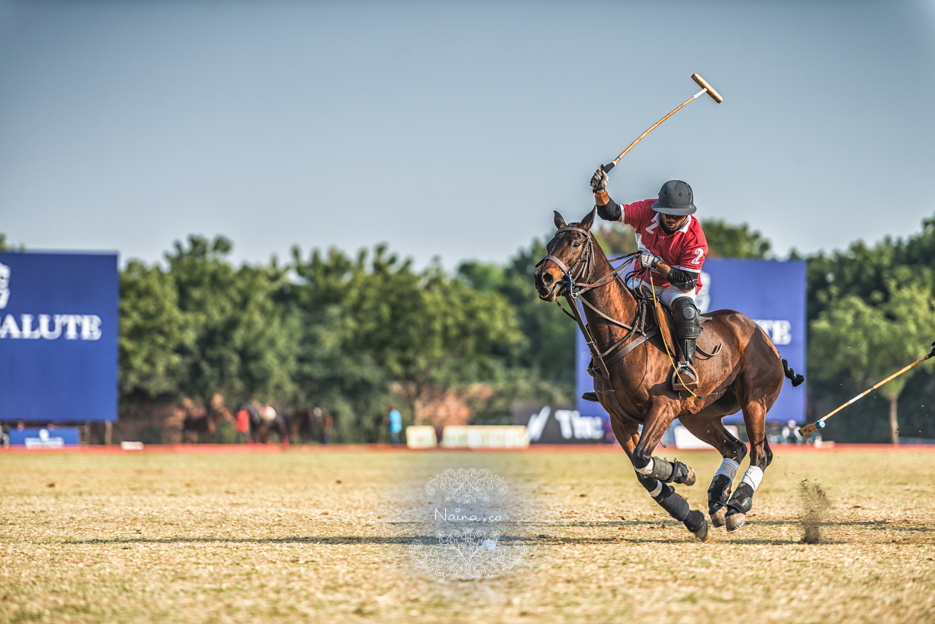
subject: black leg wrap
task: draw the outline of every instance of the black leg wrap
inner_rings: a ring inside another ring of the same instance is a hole
[[[690,472],[688,466],[676,460],[670,462],[663,458],[655,457],[653,460],[653,465],[652,474],[648,475],[665,483],[673,483],[682,484],[688,479]]]
[[[647,475],[642,475],[637,473],[638,480],[649,493],[653,492],[656,488],[658,484],[657,480]]]
[[[684,521],[684,524],[690,532],[695,533],[701,529],[706,522],[704,515],[700,510],[692,510]]]
[[[653,498],[659,505],[669,513],[671,517],[681,522],[685,522],[688,519],[690,512],[689,502],[677,493],[668,484],[663,484],[661,493]]]
[[[728,516],[737,513],[747,514],[752,507],[752,498],[754,491],[752,487],[747,483],[742,482],[728,502]]]
[[[717,474],[708,489],[709,514],[713,514],[728,504],[731,488],[732,480],[724,474]]]

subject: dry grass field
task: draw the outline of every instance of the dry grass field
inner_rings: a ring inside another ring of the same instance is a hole
[[[656,506],[637,483],[623,453],[586,451],[493,453],[342,451],[239,455],[127,454],[0,454],[0,622],[405,622],[732,622],[935,622],[935,452],[839,451],[801,452],[780,449],[760,488],[746,526],[731,535],[717,528],[708,543],[700,543]],[[454,507],[423,489],[427,480],[447,468],[488,468],[509,483],[508,494],[493,496],[484,509],[500,516],[504,544],[521,537],[528,547],[525,557],[497,577],[472,580],[439,579],[415,564],[408,547],[415,538],[431,543],[440,524],[433,510]],[[819,544],[803,544],[805,504],[801,491],[805,479],[825,492],[829,505],[821,517]],[[714,453],[677,453],[700,474],[692,488],[677,487],[695,507],[705,507],[706,487],[720,460]]]

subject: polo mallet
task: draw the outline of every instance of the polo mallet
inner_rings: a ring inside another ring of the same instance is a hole
[[[717,103],[721,103],[724,98],[708,84],[702,77],[695,73],[691,77],[702,89],[696,94],[678,106],[657,122],[648,129],[634,141],[616,158],[611,163],[601,166],[604,172],[610,172],[618,163],[630,150],[653,130],[682,108],[699,97],[706,93]]]
[[[935,357],[935,342],[932,342],[932,349],[927,355],[912,363],[863,392],[837,408],[814,423],[809,424],[803,427],[799,428],[798,433],[803,436],[810,434],[820,429],[824,429],[826,425],[825,421],[832,416],[846,407],[856,402],[874,390],[930,358]]]

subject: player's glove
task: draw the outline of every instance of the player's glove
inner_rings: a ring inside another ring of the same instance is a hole
[[[590,185],[594,193],[598,194],[605,192],[608,182],[608,177],[606,172],[600,167],[591,178]]]
[[[639,260],[642,267],[648,269],[655,269],[662,260],[661,258],[652,253],[648,251],[642,251],[639,257]]]

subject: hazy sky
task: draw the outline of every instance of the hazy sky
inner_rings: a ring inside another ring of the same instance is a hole
[[[648,136],[611,174],[610,194],[620,202],[654,197],[663,181],[676,177],[692,184],[700,215],[747,223],[771,239],[778,252],[841,248],[854,240],[908,235],[935,212],[935,1],[923,2],[208,2],[29,2],[0,2],[0,233],[31,248],[118,250],[123,258],[158,260],[174,241],[195,233],[232,237],[237,260],[266,261],[273,252],[285,257],[293,244],[354,250],[383,241],[421,264],[438,255],[449,269],[462,259],[504,260],[550,227],[553,209],[576,221],[592,207],[588,177],[665,113],[698,90],[688,76],[697,71],[725,96],[723,105],[699,98]]]

